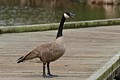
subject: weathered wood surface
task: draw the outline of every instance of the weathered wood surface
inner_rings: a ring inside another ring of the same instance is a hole
[[[16,62],[17,59],[24,54],[25,54],[38,45],[44,43],[51,41],[55,39],[56,31],[35,32],[24,33],[20,33],[2,34],[0,36],[0,80],[54,80],[86,80],[95,72],[99,69],[106,63],[116,54],[120,51],[120,26],[108,26],[106,27],[84,28],[80,29],[76,29],[64,30],[64,33],[67,50],[64,56],[62,57],[58,60],[52,63],[51,64],[51,72],[58,75],[58,77],[50,78],[49,79],[47,78],[44,79],[42,76],[42,63],[38,63],[38,60],[40,59],[27,61],[26,62],[18,64]]]

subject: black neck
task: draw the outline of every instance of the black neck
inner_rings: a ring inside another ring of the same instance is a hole
[[[63,36],[62,31],[63,31],[63,27],[65,20],[66,20],[64,16],[63,15],[59,26],[58,31],[56,38],[56,39],[62,36]]]

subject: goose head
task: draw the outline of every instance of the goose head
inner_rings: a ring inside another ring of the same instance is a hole
[[[75,14],[68,12],[64,12],[64,18],[67,18],[65,19],[72,17],[73,18]]]

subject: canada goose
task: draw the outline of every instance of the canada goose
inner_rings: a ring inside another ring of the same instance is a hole
[[[49,66],[50,62],[54,61],[61,57],[65,52],[65,48],[64,44],[62,30],[63,32],[63,26],[66,19],[73,16],[73,14],[68,12],[64,12],[64,13],[61,20],[58,30],[56,38],[56,40],[52,42],[47,44],[43,44],[37,47],[30,52],[26,55],[19,58],[17,63],[19,63],[29,59],[37,58],[41,58],[40,59],[43,63],[43,77],[52,77],[56,75],[52,75],[50,72],[50,70]],[[47,63],[47,68],[48,72],[46,76],[45,69]]]

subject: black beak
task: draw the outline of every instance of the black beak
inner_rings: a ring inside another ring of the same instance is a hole
[[[70,17],[73,18],[75,18],[75,14],[71,13],[70,12]]]

